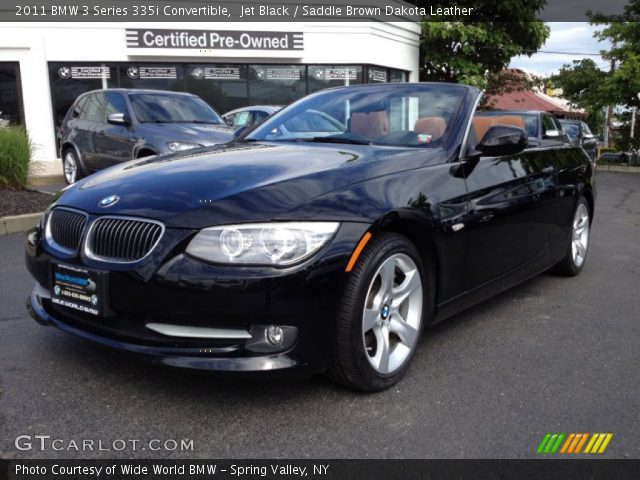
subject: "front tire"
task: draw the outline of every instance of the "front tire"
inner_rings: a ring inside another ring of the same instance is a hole
[[[584,266],[588,250],[591,220],[591,215],[589,204],[584,196],[581,196],[575,209],[572,223],[571,234],[564,258],[554,267],[554,272],[560,275],[567,276],[575,276],[579,274]]]
[[[405,237],[396,233],[384,232],[376,235],[364,249],[355,267],[349,274],[337,322],[333,347],[328,374],[337,382],[354,389],[365,391],[377,391],[386,389],[398,382],[407,371],[422,333],[429,295],[424,294],[429,287],[422,260],[414,245]]]

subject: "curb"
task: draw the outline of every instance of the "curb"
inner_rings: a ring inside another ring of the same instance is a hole
[[[42,214],[43,213],[30,213],[32,214],[27,214],[12,216],[0,217],[0,236],[5,235],[25,232],[36,226]]]
[[[606,171],[624,173],[640,173],[640,167],[634,166],[607,165],[596,165],[596,171]]]
[[[39,186],[55,184],[60,184],[65,183],[65,179],[64,175],[60,174],[55,174],[51,175],[38,175],[28,176],[27,181],[27,186]]]

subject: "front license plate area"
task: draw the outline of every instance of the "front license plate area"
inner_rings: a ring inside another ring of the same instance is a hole
[[[51,299],[52,303],[96,316],[102,316],[106,310],[105,302],[107,298],[106,286],[107,282],[107,273],[64,264],[52,264],[52,280]]]

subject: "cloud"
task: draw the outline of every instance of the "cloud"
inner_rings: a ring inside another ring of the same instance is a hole
[[[609,42],[599,42],[593,35],[600,27],[592,26],[585,22],[553,22],[548,24],[551,30],[550,36],[545,45],[541,48],[543,52],[534,54],[530,57],[525,56],[515,57],[509,67],[522,69],[546,76],[556,73],[564,64],[571,64],[573,60],[580,60],[584,58],[592,58],[600,68],[608,68],[608,63],[598,56],[588,55],[582,55],[588,53],[596,54],[610,46]],[[545,53],[543,51],[554,52],[567,52],[565,53]]]

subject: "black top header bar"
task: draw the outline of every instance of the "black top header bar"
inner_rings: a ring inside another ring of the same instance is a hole
[[[401,21],[416,22],[421,20],[438,21],[487,22],[496,21],[492,0],[435,0],[431,1],[371,0],[280,0],[68,0],[0,0],[0,22],[233,22],[262,22],[373,21],[396,22]],[[588,21],[587,11],[598,12],[608,15],[623,15],[628,0],[548,0],[536,19],[546,21]]]

